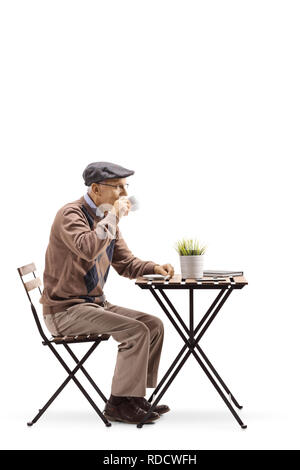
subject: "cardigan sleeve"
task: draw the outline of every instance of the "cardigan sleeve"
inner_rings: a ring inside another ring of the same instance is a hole
[[[114,237],[113,228],[119,219],[116,216],[110,213],[99,222],[95,230],[91,230],[81,210],[76,208],[67,208],[61,213],[56,222],[57,233],[66,246],[74,253],[78,256],[88,261],[92,261],[104,250],[108,247]]]

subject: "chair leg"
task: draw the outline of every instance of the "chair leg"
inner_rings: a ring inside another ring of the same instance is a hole
[[[39,413],[31,420],[33,421],[27,422],[27,424],[28,426],[32,426],[42,415],[55,399],[67,384],[71,379],[71,376],[70,376],[65,379],[65,380],[57,390],[51,397],[43,407],[44,408],[39,409]]]
[[[86,377],[105,403],[108,401],[107,399],[100,389],[91,377],[83,366],[81,366],[80,369]],[[79,363],[79,359],[77,358],[75,354],[67,344],[64,344],[64,346],[74,360],[77,364]]]
[[[111,424],[105,417],[81,384],[75,376],[76,372],[80,369],[82,365],[88,358],[92,353],[101,341],[96,341],[83,357],[78,363],[76,367],[71,371],[70,369],[50,342],[48,345],[53,353],[67,372],[68,376],[65,380],[61,385],[44,406],[39,412],[33,419],[33,420],[27,423],[28,426],[32,426],[42,415],[71,379],[72,379],[89,402],[106,426],[111,426]]]

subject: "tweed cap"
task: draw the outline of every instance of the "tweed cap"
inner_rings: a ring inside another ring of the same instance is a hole
[[[94,181],[95,183],[100,182],[107,179],[120,178],[124,178],[133,175],[134,171],[130,170],[119,165],[111,162],[95,162],[89,164],[85,169],[82,175],[86,186],[90,186]]]

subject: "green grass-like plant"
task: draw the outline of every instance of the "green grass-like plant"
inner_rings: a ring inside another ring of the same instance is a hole
[[[205,253],[206,247],[207,246],[199,246],[199,242],[196,238],[195,240],[191,239],[187,239],[183,238],[182,240],[176,242],[175,247],[176,250],[180,256],[198,255],[202,255]]]

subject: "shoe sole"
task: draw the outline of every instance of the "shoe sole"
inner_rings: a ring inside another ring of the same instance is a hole
[[[169,412],[170,411],[171,411],[169,407],[168,409],[163,411],[164,410],[154,412],[157,413],[160,415],[162,415]]]
[[[130,421],[120,418],[113,417],[108,415],[108,414],[104,412],[104,416],[110,421],[115,421],[122,422],[130,424],[138,424],[142,421]],[[149,419],[151,418],[148,418],[143,424],[151,423],[152,422],[158,419],[159,419],[160,416],[157,417]]]
[[[156,412],[160,415],[164,414],[170,411],[170,407],[168,410],[158,412],[158,411]]]

